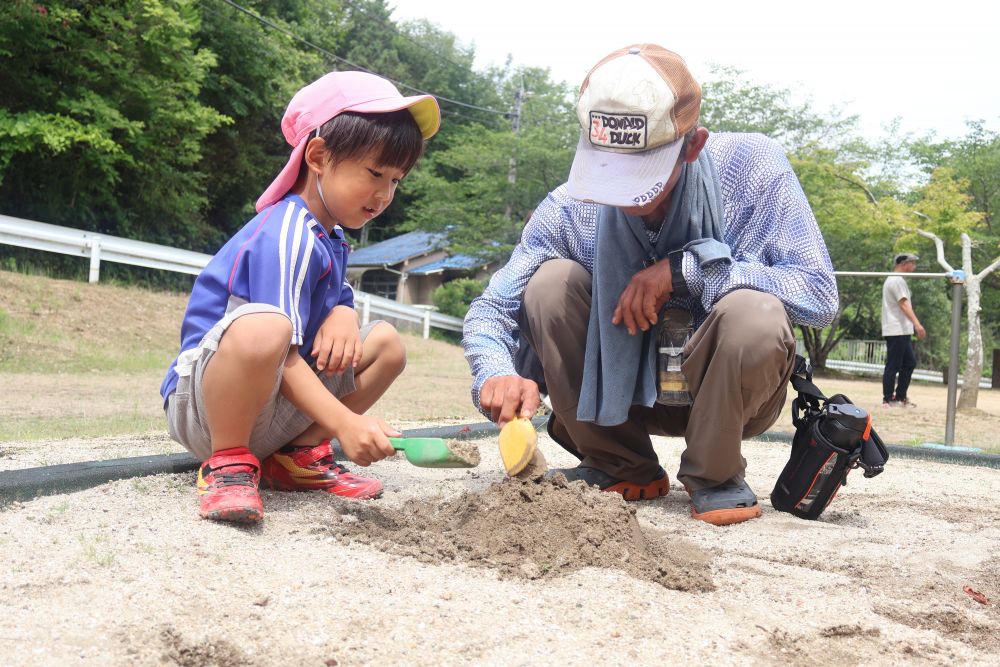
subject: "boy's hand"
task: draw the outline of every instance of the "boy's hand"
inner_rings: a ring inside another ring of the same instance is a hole
[[[316,359],[316,368],[328,376],[344,372],[348,367],[356,367],[362,358],[363,346],[356,312],[348,306],[335,306],[317,332],[311,353]]]
[[[366,466],[390,456],[394,455],[395,451],[388,439],[389,436],[398,437],[402,435],[399,431],[386,424],[383,420],[363,415],[354,415],[352,419],[343,424],[337,431],[336,435],[346,456],[357,465]]]

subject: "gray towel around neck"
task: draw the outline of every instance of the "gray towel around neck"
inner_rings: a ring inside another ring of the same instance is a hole
[[[702,267],[719,261],[732,262],[730,248],[724,241],[725,224],[722,197],[717,170],[707,151],[703,150],[695,162],[686,164],[674,189],[670,207],[655,246],[651,244],[643,221],[638,217],[626,215],[617,207],[601,206],[598,215],[592,295],[582,387],[577,412],[577,419],[607,427],[626,422],[632,404],[652,406],[656,398],[656,328],[630,336],[624,325],[612,325],[611,318],[620,296],[634,275],[643,269],[645,261],[664,259],[668,252],[681,248],[692,251]]]

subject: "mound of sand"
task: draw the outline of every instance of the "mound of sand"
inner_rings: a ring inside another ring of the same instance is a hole
[[[363,504],[345,502],[329,524],[312,530],[351,539],[427,563],[459,562],[497,570],[502,577],[516,577],[534,580],[562,576],[586,567],[609,568],[680,591],[704,591],[713,589],[708,567],[710,556],[695,544],[682,539],[668,540],[662,535],[639,526],[634,506],[626,504],[620,495],[600,492],[582,482],[569,482],[561,475],[554,479],[540,478],[533,480],[509,479],[491,486],[481,493],[467,491],[456,498],[415,501],[396,508],[371,503]]]

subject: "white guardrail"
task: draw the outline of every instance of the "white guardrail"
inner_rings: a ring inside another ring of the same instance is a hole
[[[882,376],[884,369],[884,364],[880,364],[852,361],[827,359],[826,364],[827,368],[863,375]],[[945,382],[942,372],[922,369],[915,369],[911,379],[923,381],[941,383]],[[992,378],[980,378],[979,387],[983,389],[992,389]],[[958,386],[963,386],[964,380],[960,373],[957,379]]]
[[[86,258],[90,261],[89,282],[99,282],[101,261],[107,261],[197,275],[212,257],[211,255],[44,223],[4,215],[0,215],[0,243]],[[431,328],[462,332],[462,319],[435,312],[431,306],[417,306],[401,304],[392,300],[362,292],[355,291],[355,306],[360,312],[362,324],[368,323],[372,317],[386,317],[423,325],[423,338],[428,338]]]

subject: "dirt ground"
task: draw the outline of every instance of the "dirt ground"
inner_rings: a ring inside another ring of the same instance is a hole
[[[6,565],[0,573],[0,665],[273,665],[466,664],[499,665],[681,662],[745,665],[979,665],[1000,663],[1000,510],[995,501],[1000,470],[896,459],[879,478],[865,480],[856,472],[820,521],[809,522],[772,510],[767,495],[787,457],[787,445],[747,442],[748,480],[762,501],[764,516],[744,524],[719,529],[690,519],[686,494],[677,487],[661,500],[632,503],[574,485],[504,480],[494,437],[477,441],[483,461],[475,470],[414,468],[398,457],[368,469],[386,483],[386,494],[378,501],[353,502],[318,493],[263,492],[267,515],[261,528],[240,528],[198,520],[192,474],[164,475],[112,482],[92,489],[13,504],[0,510],[0,549]],[[660,458],[673,477],[683,445],[680,438],[655,441]],[[119,438],[111,442],[79,441],[77,449],[169,447]],[[544,436],[539,443],[552,465],[572,465],[573,460]],[[962,590],[966,587],[985,596],[984,605]]]
[[[855,472],[820,521],[809,522],[772,510],[768,495],[789,454],[786,443],[747,442],[748,479],[764,506],[763,518],[724,529],[693,521],[682,488],[658,500],[625,504],[619,497],[560,483],[504,480],[495,437],[476,440],[483,462],[473,470],[413,468],[400,456],[368,469],[387,485],[383,499],[359,504],[322,494],[263,493],[267,515],[261,527],[239,528],[199,520],[192,473],[130,479],[0,507],[0,665],[375,665],[508,665],[672,662],[747,665],[1000,665],[1000,470],[894,457],[880,477],[868,481]],[[183,297],[160,294],[139,312],[128,303],[146,297],[127,289],[0,274],[0,471],[61,463],[182,451],[165,436],[157,388],[173,348]],[[408,370],[372,411],[402,429],[483,420],[469,403],[467,367],[457,346],[407,336]],[[882,409],[877,381],[821,378],[817,384],[829,394],[843,392],[870,411],[886,443],[940,442],[944,436],[945,387],[918,383],[909,392],[916,409]],[[1000,391],[980,391],[979,409],[958,414],[955,444],[995,449],[1000,428]],[[656,451],[673,479],[683,447],[681,438],[657,438]],[[570,466],[576,462],[543,435],[539,444],[552,465]],[[143,355],[120,353],[119,339],[144,350]],[[771,430],[792,431],[788,410]]]

